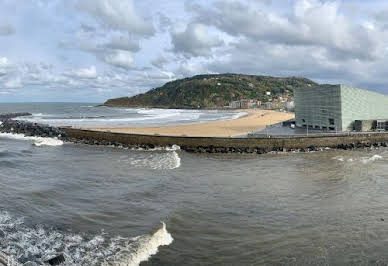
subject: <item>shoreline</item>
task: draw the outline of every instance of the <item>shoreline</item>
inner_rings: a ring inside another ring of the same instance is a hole
[[[235,112],[246,112],[247,114],[234,119],[200,122],[196,122],[188,124],[172,125],[150,126],[144,126],[140,127],[132,126],[128,127],[124,126],[114,127],[101,126],[85,127],[76,127],[82,129],[107,132],[150,135],[171,136],[204,137],[235,137],[245,135],[255,131],[264,129],[268,126],[292,119],[294,118],[294,114],[290,113],[278,112],[270,110],[240,109],[235,110]]]

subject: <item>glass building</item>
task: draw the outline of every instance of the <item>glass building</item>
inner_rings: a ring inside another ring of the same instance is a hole
[[[350,131],[354,129],[355,121],[369,121],[373,120],[388,121],[388,96],[378,93],[362,89],[341,85],[319,85],[315,86],[295,89],[294,94],[295,100],[295,106],[296,126],[313,129],[337,131]]]

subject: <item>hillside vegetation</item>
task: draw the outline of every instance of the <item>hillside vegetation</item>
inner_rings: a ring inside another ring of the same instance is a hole
[[[266,92],[270,91],[272,96],[281,95],[287,93],[292,94],[294,88],[315,85],[317,84],[309,79],[296,77],[282,78],[266,76],[261,76],[234,74],[219,74],[215,75],[198,75],[193,77],[172,81],[167,83],[161,87],[153,89],[145,93],[130,97],[126,97],[111,99],[105,102],[104,105],[115,107],[148,107],[171,108],[219,108],[228,105],[230,101],[245,99],[258,99],[264,102],[268,99]]]

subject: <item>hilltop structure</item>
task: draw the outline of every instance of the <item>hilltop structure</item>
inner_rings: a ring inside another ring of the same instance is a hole
[[[317,85],[294,89],[295,105],[296,126],[312,129],[339,131],[363,131],[384,130],[388,130],[388,96],[386,95],[366,90],[342,85]]]

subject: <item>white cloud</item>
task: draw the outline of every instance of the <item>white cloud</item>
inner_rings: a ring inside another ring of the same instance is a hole
[[[105,47],[115,50],[124,50],[134,52],[138,52],[140,49],[139,42],[132,39],[127,36],[123,35],[114,35],[109,43],[106,44]]]
[[[107,63],[112,65],[115,66],[127,69],[133,68],[135,66],[134,63],[134,58],[132,53],[128,51],[122,50],[114,50],[110,52],[108,52],[104,55],[103,56],[103,60]]]
[[[129,33],[137,34],[143,36],[150,36],[154,34],[154,28],[152,24],[144,19],[134,7],[132,0],[81,0],[78,5],[80,9],[92,15],[101,23],[105,26],[112,29],[117,30],[127,31]]]
[[[220,30],[234,37],[244,37],[252,39],[252,41],[265,41],[273,43],[293,45],[296,46],[318,46],[323,47],[329,51],[333,57],[340,56],[346,58],[357,58],[361,60],[375,60],[383,54],[384,50],[384,44],[387,39],[387,33],[378,31],[371,27],[371,23],[363,24],[359,24],[356,19],[352,19],[343,15],[340,11],[340,3],[336,1],[326,2],[315,0],[296,0],[291,14],[287,15],[282,15],[266,10],[256,9],[251,6],[240,1],[233,1],[229,0],[216,3],[213,9],[198,6],[195,10],[197,16],[196,20],[200,22],[215,26]]]
[[[16,78],[8,80],[3,84],[4,88],[9,89],[13,89],[20,88],[22,87],[22,83],[20,78]]]
[[[224,43],[217,35],[213,35],[209,33],[208,27],[202,24],[198,23],[189,23],[185,31],[181,31],[173,30],[171,33],[172,41],[174,48],[174,52],[181,53],[188,57],[193,56],[210,56],[212,52],[212,48],[218,47],[224,44]]]
[[[12,65],[9,59],[5,57],[0,57],[0,77],[3,76],[4,76],[10,72]]]
[[[85,68],[69,71],[65,73],[65,75],[77,78],[84,79],[96,79],[97,77],[97,71],[95,66],[90,66],[89,68]]]

